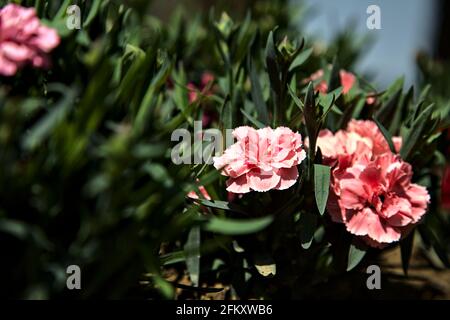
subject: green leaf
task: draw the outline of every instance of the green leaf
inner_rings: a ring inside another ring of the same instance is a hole
[[[232,107],[230,101],[230,97],[231,96],[227,95],[222,106],[221,111],[221,117],[223,129],[229,129],[233,128],[233,124]]]
[[[320,94],[319,97],[319,103],[323,108],[323,114],[321,118],[322,121],[324,121],[329,112],[334,108],[337,109],[340,114],[343,115],[343,113],[334,105],[335,101],[339,98],[342,93],[342,87],[340,87],[327,94]]]
[[[133,148],[132,151],[133,156],[140,159],[148,159],[162,157],[167,151],[167,145],[159,143],[159,144],[155,143],[151,144],[144,143],[140,143]]]
[[[11,235],[21,240],[25,240],[28,235],[29,231],[29,227],[24,223],[20,221],[6,219],[2,219],[1,221],[0,219],[0,232],[3,232]]]
[[[277,49],[274,42],[274,35],[273,35],[276,29],[274,31],[270,31],[267,40],[265,52],[265,56],[267,69],[269,76],[271,86],[273,91],[276,96],[280,94],[281,88],[281,82],[279,76],[279,70],[277,60]]]
[[[402,158],[406,160],[410,157],[415,149],[416,144],[421,142],[420,139],[422,136],[427,123],[432,114],[433,109],[435,104],[430,104],[425,110],[421,112],[420,116],[413,122],[409,130],[407,137],[404,137],[404,142],[401,149],[400,153]]]
[[[300,53],[292,62],[289,68],[289,71],[291,71],[296,68],[303,64],[310,56],[313,51],[313,48],[309,48]]]
[[[172,67],[172,63],[168,57],[166,56],[164,61],[161,67],[157,73],[153,78],[140,104],[138,112],[136,116],[134,125],[133,130],[137,133],[141,133],[149,124],[150,120],[151,112],[155,104],[158,90],[166,81],[171,72]]]
[[[328,86],[328,92],[332,91],[336,89],[340,86],[341,86],[340,75],[340,67],[337,61],[337,57],[336,56],[333,60],[332,68],[330,74],[330,76]]]
[[[91,8],[86,19],[85,20],[83,24],[83,28],[85,28],[89,26],[97,15],[101,4],[103,2],[100,0],[93,0],[93,3],[91,4]]]
[[[248,66],[250,75],[251,85],[251,93],[252,99],[256,109],[258,116],[258,120],[265,125],[269,125],[269,119],[266,102],[265,103],[260,84],[256,71],[249,57],[248,62]]]
[[[387,127],[394,119],[396,110],[398,109],[398,104],[402,95],[402,89],[400,88],[399,90],[395,92],[395,94],[391,96],[387,102],[378,110],[375,116],[380,122],[385,124]]]
[[[377,125],[384,137],[390,148],[391,152],[395,154],[396,152],[395,147],[393,142],[392,137],[388,130],[374,117],[372,118]]]
[[[310,140],[311,146],[311,150],[315,151],[316,133],[318,126],[316,116],[316,108],[314,90],[313,82],[309,82],[306,92],[305,96],[304,111],[305,122],[308,135]]]
[[[163,186],[167,188],[173,187],[174,183],[174,182],[168,171],[166,167],[159,163],[154,163],[148,162],[143,166],[143,170],[151,176],[153,180],[159,183]]]
[[[397,91],[401,91],[403,90],[404,80],[404,76],[400,76],[402,77],[397,78],[391,86],[387,89],[383,95],[383,97],[390,97],[394,95]]]
[[[273,220],[273,216],[264,216],[264,217],[248,219],[235,219],[214,217],[210,218],[203,228],[204,230],[215,233],[227,235],[239,235],[255,233],[264,229],[269,225],[270,225]]]
[[[356,267],[362,260],[366,253],[367,249],[366,247],[359,246],[354,243],[351,243],[348,255],[348,260],[347,271],[349,271]]]
[[[304,108],[304,104],[302,102],[297,96],[294,89],[292,89],[291,85],[287,85],[289,93],[293,100],[296,106],[303,112]]]
[[[412,230],[410,234],[404,239],[400,242],[400,246],[402,262],[402,267],[405,275],[409,274],[408,273],[409,264],[412,252],[415,230]]]
[[[49,87],[49,91],[55,91],[63,94],[62,98],[57,103],[52,106],[50,111],[37,122],[25,135],[22,140],[22,146],[28,150],[34,149],[40,145],[51,133],[54,128],[62,122],[71,108],[75,98],[75,91],[60,84],[51,84]]]
[[[62,19],[63,18],[66,16],[66,12],[68,7],[71,5],[72,1],[70,0],[64,0],[64,1],[60,6],[58,10],[58,11],[55,16],[55,21],[58,18]]]
[[[173,299],[175,292],[174,288],[171,283],[170,283],[164,279],[164,278],[159,275],[155,275],[154,277],[153,275],[153,280],[156,287],[160,292],[165,299]]]
[[[47,250],[51,249],[52,245],[47,238],[44,232],[38,226],[28,225],[23,222],[18,220],[6,219],[0,219],[0,231],[11,235],[23,241],[29,241],[37,245],[41,248]]]
[[[259,128],[263,128],[267,126],[265,125],[246,112],[244,109],[240,109],[241,113],[253,124],[257,127]]]
[[[246,215],[248,215],[242,208],[235,204],[224,201],[215,200],[195,199],[191,199],[195,202],[207,207],[228,211],[240,213]]]
[[[330,168],[331,167],[319,164],[314,164],[314,176],[315,196],[317,207],[322,216],[324,214],[328,198],[329,193],[330,177]]]
[[[200,240],[201,242],[200,233],[200,226],[195,226],[190,230],[184,249],[186,256],[186,264],[189,274],[190,279],[195,287],[198,287],[199,283],[200,265]]]
[[[317,215],[309,212],[310,211],[304,211],[306,212],[301,212],[299,220],[299,233],[300,237],[301,245],[303,249],[309,249],[312,243],[316,229],[317,225]]]
[[[174,252],[173,252],[160,256],[161,265],[165,266],[168,265],[173,264],[187,260],[186,259],[186,255],[184,251],[176,251]]]

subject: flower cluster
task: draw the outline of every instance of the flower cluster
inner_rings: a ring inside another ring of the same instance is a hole
[[[363,238],[366,243],[374,247],[381,247],[388,243],[400,240],[410,229],[415,224],[419,221],[426,211],[430,198],[427,191],[424,187],[411,183],[412,173],[411,165],[402,160],[400,156],[391,152],[387,143],[375,123],[371,121],[365,121],[351,120],[346,130],[340,130],[334,134],[327,130],[321,130],[317,143],[321,150],[324,157],[324,162],[332,167],[331,192],[327,207],[333,221],[345,224],[347,231]],[[393,140],[397,153],[401,146],[401,138],[395,136]]]
[[[314,87],[315,91],[325,94],[328,92],[328,85],[324,77],[324,73],[323,69],[320,69],[314,73],[308,78],[303,81],[303,83],[308,83],[310,80],[316,83]],[[352,88],[356,82],[356,76],[352,73],[342,69],[339,73],[340,82],[342,87],[342,93],[347,94]]]
[[[294,185],[299,175],[297,167],[307,155],[302,147],[302,139],[300,134],[292,132],[290,128],[280,127],[273,129],[268,127],[256,130],[250,127],[244,126],[236,128],[232,133],[238,141],[227,149],[222,156],[213,158],[215,168],[222,170],[222,174],[229,177],[227,181],[227,191],[235,193],[246,193],[252,190],[261,192],[268,191],[272,189],[281,190],[286,189]]]
[[[0,10],[0,75],[7,76],[12,76],[21,68],[27,64],[31,64],[35,67],[46,67],[51,63],[47,54],[59,44],[60,39],[56,31],[41,24],[40,20],[37,16],[34,8],[25,8],[15,4],[9,4]]]

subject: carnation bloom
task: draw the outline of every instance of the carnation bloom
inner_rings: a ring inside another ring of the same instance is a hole
[[[321,130],[317,143],[321,149],[324,159],[324,163],[332,167],[331,191],[327,205],[328,211],[333,221],[345,224],[347,231],[364,239],[367,244],[376,247],[381,247],[387,244],[398,240],[409,231],[412,226],[418,222],[425,213],[430,197],[425,188],[411,182],[412,174],[411,165],[403,161],[400,156],[391,152],[388,145],[375,123],[371,121],[362,121],[352,120],[346,130],[341,130],[334,134],[327,130]],[[398,136],[393,138],[397,153],[401,146],[401,140]]]
[[[425,213],[429,199],[428,192],[424,187],[411,183],[412,170],[409,164],[401,160],[399,156],[391,153],[386,153],[371,161],[366,158],[347,169],[334,183],[335,199],[331,198],[328,207],[333,221],[345,223],[347,231],[355,235],[366,237],[366,242],[374,246],[398,241],[411,224],[417,223]]]
[[[56,31],[41,24],[37,16],[34,8],[27,8],[14,4],[9,4],[0,10],[0,75],[7,76],[12,76],[21,68],[27,64],[31,64],[35,67],[47,67],[50,63],[48,53],[59,44],[60,39]]]
[[[222,174],[229,177],[227,181],[227,191],[235,193],[246,193],[252,190],[262,192],[268,191],[272,189],[283,190],[288,188],[294,185],[298,178],[299,174],[297,167],[305,158],[306,154],[302,146],[302,139],[300,134],[292,132],[290,128],[280,127],[273,129],[268,127],[256,130],[250,127],[245,126],[234,129],[233,135],[238,141],[227,149],[222,156],[213,158],[214,166],[221,171]]]

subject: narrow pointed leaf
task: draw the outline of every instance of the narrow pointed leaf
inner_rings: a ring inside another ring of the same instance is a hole
[[[313,48],[309,48],[300,53],[292,62],[289,68],[289,71],[291,71],[305,63],[311,55],[313,51]]]
[[[184,249],[186,253],[186,264],[190,279],[195,287],[198,287],[199,283],[200,265],[200,240],[201,242],[200,233],[200,226],[195,226],[190,230]]]
[[[395,147],[393,142],[392,137],[388,130],[374,117],[373,118],[374,122],[375,122],[380,130],[389,146],[390,149],[392,153],[396,153]]]
[[[326,206],[329,193],[330,177],[330,168],[331,167],[319,164],[314,164],[314,175],[315,197],[316,203],[320,214],[323,215],[325,211]]]
[[[208,221],[203,227],[204,230],[215,233],[227,235],[238,235],[249,234],[257,232],[262,230],[269,226],[273,220],[273,216],[264,216],[266,217],[247,219],[238,219],[224,218],[214,217],[208,220]]]
[[[401,251],[402,267],[405,275],[409,274],[408,273],[409,264],[412,252],[413,245],[414,239],[414,235],[415,231],[413,230],[406,238],[401,241],[400,246]]]
[[[301,245],[304,250],[309,249],[312,243],[316,229],[317,225],[317,215],[314,214],[307,211],[300,213],[299,225],[299,229]]]
[[[348,255],[348,260],[347,271],[349,271],[356,267],[362,260],[366,253],[367,249],[367,248],[358,246],[353,243],[351,243]]]
[[[250,74],[251,86],[251,93],[252,99],[256,109],[258,116],[258,121],[266,125],[270,124],[269,123],[269,118],[266,104],[264,100],[260,83],[255,69],[253,64],[252,64],[250,58],[248,61],[248,66]]]
[[[249,114],[243,109],[240,109],[241,113],[253,124],[257,127],[259,128],[263,128],[267,126],[263,123],[259,121]]]

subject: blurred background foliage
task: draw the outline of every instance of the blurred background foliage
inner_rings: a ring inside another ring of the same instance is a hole
[[[375,114],[390,133],[411,138],[407,160],[414,163],[416,179],[429,188],[433,201],[425,223],[420,226],[420,243],[432,266],[439,269],[448,266],[449,242],[449,215],[441,209],[439,197],[441,171],[448,159],[446,134],[440,134],[449,128],[449,67],[420,54],[418,60],[422,73],[421,89],[404,91],[401,78],[385,91],[377,91],[366,79],[358,78],[359,86],[343,97],[336,82],[338,68],[351,69],[368,42],[348,30],[339,34],[329,47],[317,46],[312,38],[303,37],[300,21],[308,13],[303,6],[292,6],[286,1],[186,1],[179,5],[178,1],[100,0],[59,1],[26,0],[13,2],[35,7],[43,22],[57,29],[62,39],[61,45],[52,53],[53,66],[47,71],[26,68],[14,77],[0,79],[0,244],[2,255],[0,269],[0,296],[7,298],[45,299],[50,298],[201,298],[208,294],[218,294],[222,298],[238,297],[297,298],[323,294],[325,285],[346,271],[349,239],[340,248],[327,246],[323,227],[308,213],[297,210],[304,197],[287,193],[261,195],[230,201],[217,171],[205,165],[174,165],[170,159],[172,131],[177,128],[193,129],[193,121],[209,116],[209,126],[222,129],[244,125],[288,125],[306,135],[299,108],[307,89],[303,80],[322,67],[325,71],[331,93],[316,102],[322,114],[327,106],[328,117],[314,114],[313,119],[326,119],[325,126],[334,130],[343,127],[350,118],[370,118]],[[82,290],[66,290],[66,267],[73,264],[80,265],[82,272]],[[82,14],[82,29],[70,31],[66,26],[66,8],[78,3]],[[192,190],[199,192],[198,185],[204,185],[214,201],[199,200],[196,204],[185,196]],[[202,75],[211,73],[214,79],[201,89]],[[371,107],[364,104],[369,94],[379,101]],[[253,214],[244,222],[234,220],[250,210]],[[282,69],[270,71],[270,58]],[[188,84],[194,84],[197,99],[189,99],[192,89]],[[377,261],[378,252],[371,252],[367,261]],[[421,113],[419,133],[411,139]],[[334,226],[330,234],[342,234],[340,227]],[[266,277],[276,269],[277,278]]]

